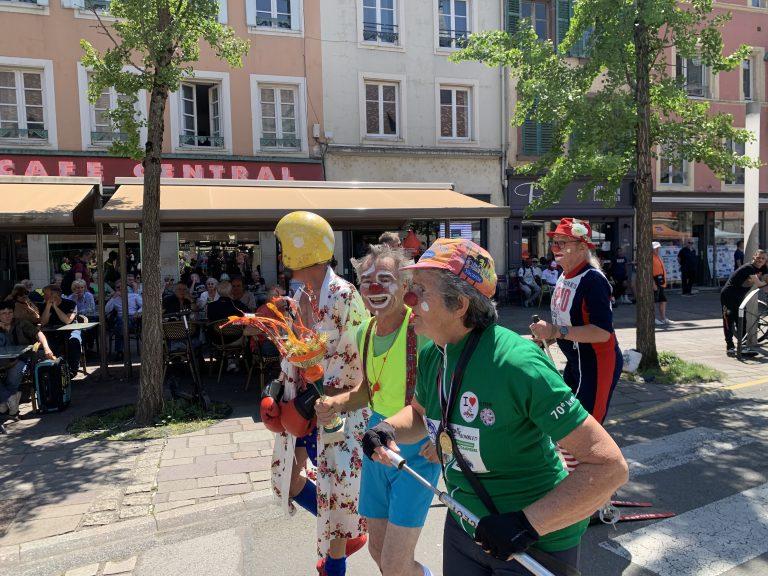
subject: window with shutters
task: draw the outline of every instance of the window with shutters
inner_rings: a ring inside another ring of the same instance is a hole
[[[468,36],[471,32],[470,4],[470,0],[438,0],[438,47],[442,49],[451,49],[460,48],[465,45]]]
[[[399,44],[398,19],[398,0],[362,0],[362,16],[363,20],[362,25],[362,41],[366,43],[381,45],[394,46]]]
[[[679,83],[685,90],[688,96],[698,98],[710,98],[710,72],[708,67],[698,58],[684,58],[677,54],[676,59],[676,77]]]
[[[550,2],[547,0],[522,0],[520,4],[520,16],[529,22],[531,26],[535,31],[539,39],[543,41],[550,38],[550,19],[549,15],[550,9]]]
[[[22,69],[0,68],[0,140],[7,144],[10,140],[19,143],[48,143],[49,137],[45,104],[45,87],[43,71],[28,69]]]
[[[472,87],[460,86],[439,86],[439,95],[440,139],[447,141],[468,141],[472,139]]]
[[[301,31],[301,0],[246,0],[246,17],[249,31],[258,32],[292,33]]]
[[[569,30],[571,21],[573,14],[573,4],[574,0],[555,0],[556,18],[556,29],[555,40],[556,46],[559,46],[564,40]],[[589,39],[592,33],[591,29],[583,33],[581,37],[574,43],[568,51],[567,56],[583,58],[587,56],[587,50]]]
[[[400,135],[399,128],[400,84],[395,82],[383,82],[367,80],[364,84],[365,96],[365,136],[370,137],[396,138]]]
[[[532,120],[526,120],[523,124],[521,131],[521,143],[519,155],[526,156],[540,156],[549,152],[552,146],[553,138],[553,125],[549,123],[536,122]]]
[[[183,82],[178,93],[180,104],[180,123],[179,146],[186,148],[224,148],[224,142],[222,130],[222,117],[221,88],[220,84],[197,83]]]
[[[733,164],[725,179],[725,184],[732,186],[743,186],[745,182],[745,169],[735,164]],[[725,146],[735,154],[739,156],[745,156],[745,144],[733,141],[729,139],[730,140],[726,140]]]

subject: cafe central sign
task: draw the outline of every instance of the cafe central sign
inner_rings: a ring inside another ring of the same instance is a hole
[[[280,180],[323,180],[322,165],[312,162],[271,162],[216,160],[189,158],[165,158],[161,164],[161,177],[168,178]],[[106,157],[69,156],[0,155],[0,176],[8,175],[25,176],[60,176],[67,177],[84,176],[101,178],[104,185],[113,185],[116,177],[143,177],[143,167],[141,163],[127,158]]]

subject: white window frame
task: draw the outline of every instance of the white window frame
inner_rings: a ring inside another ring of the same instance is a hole
[[[393,0],[395,25],[397,29],[398,40],[394,43],[383,42],[379,39],[373,41],[364,39],[365,26],[364,5],[364,0],[357,0],[358,12],[358,46],[365,48],[399,51],[404,51],[404,19],[405,13],[403,3],[404,0]],[[377,4],[377,18],[379,15],[380,9],[379,5],[381,0],[376,0]]]
[[[57,126],[53,69],[53,61],[51,60],[11,57],[0,56],[0,67],[8,69],[26,69],[41,72],[42,82],[44,122],[45,128],[48,132],[48,140],[36,142],[28,142],[15,139],[0,139],[0,146],[8,148],[15,147],[26,148],[30,147],[52,149],[58,148]]]
[[[439,0],[433,0],[434,38],[434,50],[436,54],[443,54],[448,55],[459,49],[454,46],[450,47],[442,47],[439,42],[440,36],[440,23]],[[470,34],[474,32],[478,29],[479,15],[479,4],[481,0],[466,0],[468,5],[467,10],[467,17],[468,21],[467,26],[467,33]],[[455,9],[453,5],[454,0],[451,0],[452,4],[452,19],[455,19]],[[452,24],[452,27],[456,25]]]
[[[253,34],[282,35],[296,35],[303,36],[304,32],[304,0],[290,0],[291,20],[291,28],[289,29],[274,27],[256,26],[256,0],[245,0],[246,14],[246,21],[248,32]],[[277,0],[272,0],[272,11],[276,16],[276,4]]]
[[[254,155],[269,154],[308,156],[309,151],[307,109],[306,78],[302,77],[266,75],[251,74],[250,79],[253,146]],[[262,128],[261,105],[261,94],[260,89],[265,86],[274,88],[283,87],[291,87],[296,91],[297,99],[295,104],[296,114],[296,129],[297,137],[301,139],[299,149],[267,148],[261,148]]]
[[[113,142],[93,143],[91,134],[92,130],[93,107],[88,100],[88,94],[89,72],[79,61],[77,67],[78,91],[80,96],[79,101],[82,147],[83,150],[94,149],[104,149],[110,146]],[[138,94],[138,99],[136,107],[137,113],[142,119],[146,119],[148,115],[147,94],[145,90],[140,90]],[[140,144],[143,148],[147,139],[147,126],[140,127]],[[123,71],[130,72],[133,68],[125,67]]]
[[[435,94],[436,144],[441,145],[458,145],[462,146],[477,145],[480,139],[479,134],[479,107],[477,104],[477,100],[479,93],[479,81],[473,80],[449,78],[439,78],[435,78]],[[469,92],[469,108],[468,112],[469,130],[468,129],[469,136],[465,138],[449,137],[443,137],[441,134],[441,102],[440,93],[441,89],[461,89]]]
[[[740,183],[742,184],[728,182],[727,180],[722,180],[722,190],[727,191],[744,191],[744,183]],[[735,146],[735,142],[731,140],[724,143],[726,146],[730,143],[730,148],[733,152]],[[731,174],[735,174],[736,164],[732,165],[730,170]],[[744,154],[746,154],[746,142],[744,145]],[[746,177],[746,170],[742,168],[744,171],[744,180]]]
[[[693,190],[694,163],[684,160],[683,161],[683,172],[685,180],[683,183],[671,183],[662,181],[661,165],[662,165],[663,154],[660,149],[657,149],[656,168],[656,180],[658,189],[669,190]]]
[[[747,0],[747,6],[756,10],[768,8],[768,0]],[[757,6],[756,4],[757,1]]]
[[[745,101],[756,101],[756,84],[755,80],[757,67],[755,64],[755,59],[754,54],[750,54],[741,64],[739,67],[739,88],[740,100]],[[749,76],[750,74],[749,83],[750,93],[748,98],[744,91],[744,75],[746,68],[744,67],[745,61],[749,66]]]
[[[702,77],[707,93],[701,96],[688,93],[687,85],[688,79],[688,61],[697,59],[695,58],[687,58],[681,57],[682,63],[682,70],[683,76],[686,82],[683,88],[689,98],[707,100],[716,100],[717,98],[716,89],[712,72],[709,66],[702,62],[699,64],[702,68]],[[673,58],[675,74],[677,76],[677,54],[674,53]]]
[[[181,119],[182,106],[181,101],[181,90],[173,93],[169,99],[169,105],[171,136],[171,152],[178,152],[209,155],[232,154],[232,120],[231,97],[229,73],[223,72],[194,70],[193,76],[184,78],[184,83],[207,83],[219,85],[220,119],[222,135],[224,142],[223,147],[198,146],[181,146],[178,141],[183,130]]]
[[[402,143],[406,141],[406,77],[402,75],[367,73],[359,73],[360,134],[362,142],[381,144],[382,143]],[[366,83],[393,84],[397,85],[396,97],[397,127],[397,133],[392,135],[382,134],[383,135],[367,134],[366,102]]]
[[[10,0],[0,0],[0,12],[6,12],[21,13],[43,15],[50,15],[49,4],[49,0],[37,0],[37,2],[22,2]]]

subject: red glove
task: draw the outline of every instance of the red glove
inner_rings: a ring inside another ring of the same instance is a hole
[[[260,403],[260,413],[261,421],[267,429],[275,433],[282,433],[286,431],[281,422],[281,405],[272,397],[263,397]]]
[[[280,401],[281,413],[281,422],[286,432],[298,438],[305,436],[311,433],[315,426],[315,418],[309,420],[299,413],[293,400],[289,401]]]

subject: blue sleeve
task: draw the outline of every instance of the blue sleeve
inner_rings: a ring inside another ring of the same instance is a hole
[[[589,318],[588,323],[585,315],[585,324],[591,324],[612,333],[614,333],[611,303],[611,289],[610,285],[603,275],[596,271],[590,271],[582,281],[580,288],[584,290],[583,303]]]

